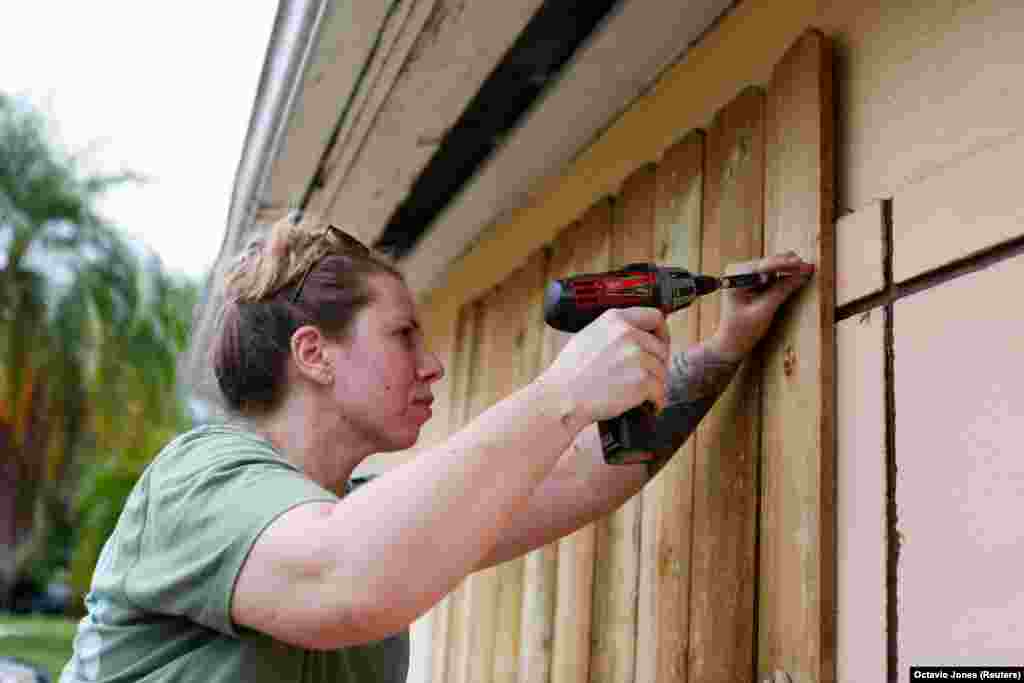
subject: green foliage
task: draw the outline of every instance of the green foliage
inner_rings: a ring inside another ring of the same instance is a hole
[[[30,552],[19,554],[23,565],[44,573],[66,561],[57,548],[62,530],[76,528],[72,576],[79,597],[86,590],[100,548],[116,520],[128,492],[145,465],[166,441],[190,423],[177,379],[178,361],[186,346],[199,285],[167,274],[158,262],[104,221],[96,209],[97,200],[111,187],[140,180],[134,173],[114,176],[91,174],[52,140],[46,119],[26,103],[0,94],[0,429],[10,430],[13,444],[0,453],[33,478],[18,483],[19,505],[34,505],[39,529]],[[43,525],[38,518],[50,515],[57,518]]]

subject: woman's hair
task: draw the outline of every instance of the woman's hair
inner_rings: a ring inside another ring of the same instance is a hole
[[[217,383],[229,410],[250,417],[272,410],[283,395],[287,357],[291,354],[290,339],[295,330],[304,325],[315,325],[329,338],[345,340],[355,315],[373,300],[367,280],[370,275],[387,273],[405,281],[396,268],[345,232],[314,217],[305,216],[298,224],[287,218],[274,223],[267,235],[252,239],[227,270],[223,279],[224,302],[211,345],[212,364]]]

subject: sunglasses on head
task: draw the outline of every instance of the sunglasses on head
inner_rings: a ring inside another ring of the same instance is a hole
[[[324,239],[330,234],[336,236],[343,251],[362,256],[366,256],[370,254],[370,250],[363,244],[353,237],[334,225],[328,225],[325,229],[316,239]],[[328,252],[311,262],[305,271],[291,299],[292,304],[296,304],[300,296],[306,281],[310,274],[321,260],[332,252]]]

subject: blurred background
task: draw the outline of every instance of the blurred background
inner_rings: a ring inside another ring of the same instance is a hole
[[[268,0],[219,3],[132,3],[109,0],[101,3],[17,3],[5,8],[5,38],[0,43],[0,679],[31,667],[55,680],[70,654],[71,640],[100,548],[112,529],[128,493],[150,458],[175,434],[203,421],[204,410],[179,379],[197,297],[223,240],[232,188],[278,3]]]

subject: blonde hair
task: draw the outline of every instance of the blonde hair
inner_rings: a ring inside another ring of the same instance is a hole
[[[363,255],[381,261],[381,265],[387,265],[380,256],[374,254],[358,240],[336,226],[324,222],[317,217],[305,215],[297,224],[288,218],[282,219],[273,225],[268,234],[253,237],[235,260],[225,275],[225,290],[229,299],[240,302],[258,301],[272,296],[288,285],[297,283],[302,274],[307,273],[320,259],[329,254]]]

